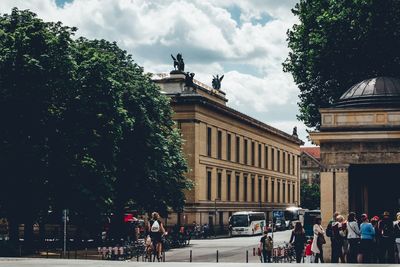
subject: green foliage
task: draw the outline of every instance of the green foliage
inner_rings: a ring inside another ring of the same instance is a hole
[[[45,220],[49,209],[58,212],[67,207],[76,223],[84,224],[96,222],[101,223],[100,216],[106,212],[122,214],[126,208],[151,211],[156,210],[165,213],[168,208],[181,209],[184,203],[184,190],[190,187],[184,175],[187,170],[186,162],[183,156],[181,138],[174,126],[169,100],[125,51],[121,50],[116,44],[103,40],[73,39],[75,28],[66,27],[59,23],[44,22],[31,12],[14,9],[10,15],[0,15],[0,117],[2,124],[0,131],[0,169],[1,173],[0,202],[1,210],[12,222],[37,221]]]
[[[357,0],[353,1],[341,0],[313,1],[307,0],[301,0],[292,11],[298,18],[300,23],[295,25],[288,32],[288,44],[291,51],[283,66],[285,71],[291,72],[300,90],[300,113],[298,117],[309,127],[320,127],[320,116],[318,109],[322,107],[326,107],[333,103],[351,86],[359,81],[377,76],[389,76],[400,77],[400,25],[400,2],[396,0],[381,1],[377,0]]]
[[[311,210],[320,208],[320,185],[317,183],[312,183],[310,186],[307,181],[307,180],[302,179],[301,182],[300,192],[301,204],[302,207]]]

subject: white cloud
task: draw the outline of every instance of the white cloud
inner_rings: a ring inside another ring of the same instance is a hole
[[[66,25],[79,27],[78,34],[91,38],[102,38],[112,41],[116,41],[132,55],[134,59],[149,72],[166,72],[172,69],[170,53],[182,52],[188,71],[196,72],[196,79],[210,85],[212,75],[226,73],[222,86],[226,91],[230,106],[266,122],[281,121],[286,123],[273,125],[287,128],[288,121],[292,126],[296,119],[298,90],[289,74],[283,73],[281,64],[287,55],[286,30],[298,21],[290,12],[296,0],[259,0],[245,1],[223,0],[167,0],[76,0],[61,7],[57,7],[54,0],[0,0],[0,13],[8,13],[14,5],[21,9],[30,9],[46,20],[53,21],[60,20]],[[237,7],[241,21],[235,20],[230,12],[230,7]],[[253,20],[263,20],[259,24]]]

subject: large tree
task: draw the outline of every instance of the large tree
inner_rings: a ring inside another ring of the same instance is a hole
[[[333,103],[352,85],[362,80],[377,76],[389,76],[400,77],[400,19],[400,2],[396,0],[357,0],[353,1],[339,0],[316,1],[312,0],[301,0],[292,11],[299,18],[299,23],[294,25],[288,32],[288,44],[291,51],[284,64],[284,70],[291,73],[300,90],[299,100],[300,113],[298,117],[308,126],[318,128],[320,124],[320,115],[318,109],[322,107],[326,107]]]
[[[31,12],[14,9],[11,14],[0,16],[0,118],[2,125],[0,132],[0,167],[1,174],[0,205],[2,214],[8,218],[13,230],[11,237],[17,241],[17,225],[25,222],[27,238],[32,233],[32,222],[45,222],[49,211],[59,215],[63,209],[69,209],[74,223],[85,225],[101,222],[101,215],[114,213],[120,220],[125,209],[148,210],[158,210],[165,213],[168,208],[181,209],[184,203],[184,191],[189,185],[184,175],[187,169],[181,146],[180,136],[174,126],[169,100],[133,60],[129,54],[113,43],[103,40],[74,39],[73,35],[76,30],[57,23],[44,22]],[[56,215],[56,221],[61,217]]]

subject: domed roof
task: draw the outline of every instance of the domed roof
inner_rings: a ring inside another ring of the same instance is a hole
[[[377,77],[370,79],[364,80],[354,85],[343,94],[338,101],[335,106],[338,107],[394,107],[392,106],[400,107],[400,79],[388,77]]]

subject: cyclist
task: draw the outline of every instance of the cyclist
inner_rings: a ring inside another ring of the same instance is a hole
[[[160,217],[158,213],[157,212],[153,212],[151,216],[151,220],[148,223],[148,231],[151,238],[154,249],[154,253],[156,254],[158,262],[159,261],[161,260],[162,244],[162,237],[165,233],[165,230],[161,221],[160,222]]]

